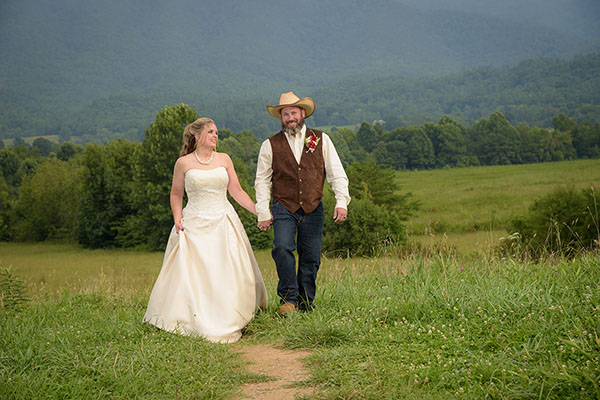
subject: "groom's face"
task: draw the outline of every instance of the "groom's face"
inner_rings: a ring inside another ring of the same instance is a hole
[[[282,128],[287,130],[294,131],[303,126],[304,124],[305,110],[299,107],[286,107],[281,110],[281,114]]]

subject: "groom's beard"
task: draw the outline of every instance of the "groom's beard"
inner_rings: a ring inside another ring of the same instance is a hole
[[[288,121],[287,125],[282,122],[282,128],[284,132],[290,135],[295,135],[300,133],[304,124],[304,120],[305,119],[301,118],[298,120]],[[293,126],[295,127],[290,127],[292,121],[297,123]]]

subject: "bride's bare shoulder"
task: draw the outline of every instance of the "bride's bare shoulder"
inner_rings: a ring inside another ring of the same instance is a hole
[[[175,168],[178,168],[186,170],[187,169],[192,165],[193,159],[193,154],[191,153],[183,156],[181,156],[177,159],[175,164]]]
[[[226,153],[220,152],[215,152],[214,154],[215,160],[222,163],[226,163],[231,161],[231,160],[230,156]]]

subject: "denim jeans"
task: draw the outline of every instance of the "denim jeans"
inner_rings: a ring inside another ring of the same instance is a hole
[[[302,310],[311,309],[316,291],[316,278],[320,263],[323,222],[323,206],[322,201],[312,213],[306,214],[300,209],[293,213],[289,212],[285,207],[275,200],[272,209],[273,216],[274,242],[274,247],[272,251],[272,256],[275,262],[279,280],[277,291],[281,303],[292,303]],[[298,256],[298,268],[296,273],[296,261],[294,252],[297,248]]]

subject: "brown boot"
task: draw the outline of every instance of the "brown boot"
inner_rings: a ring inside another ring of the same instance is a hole
[[[296,305],[292,303],[285,303],[280,306],[279,311],[280,314],[284,314],[288,313],[293,312],[296,310]]]

